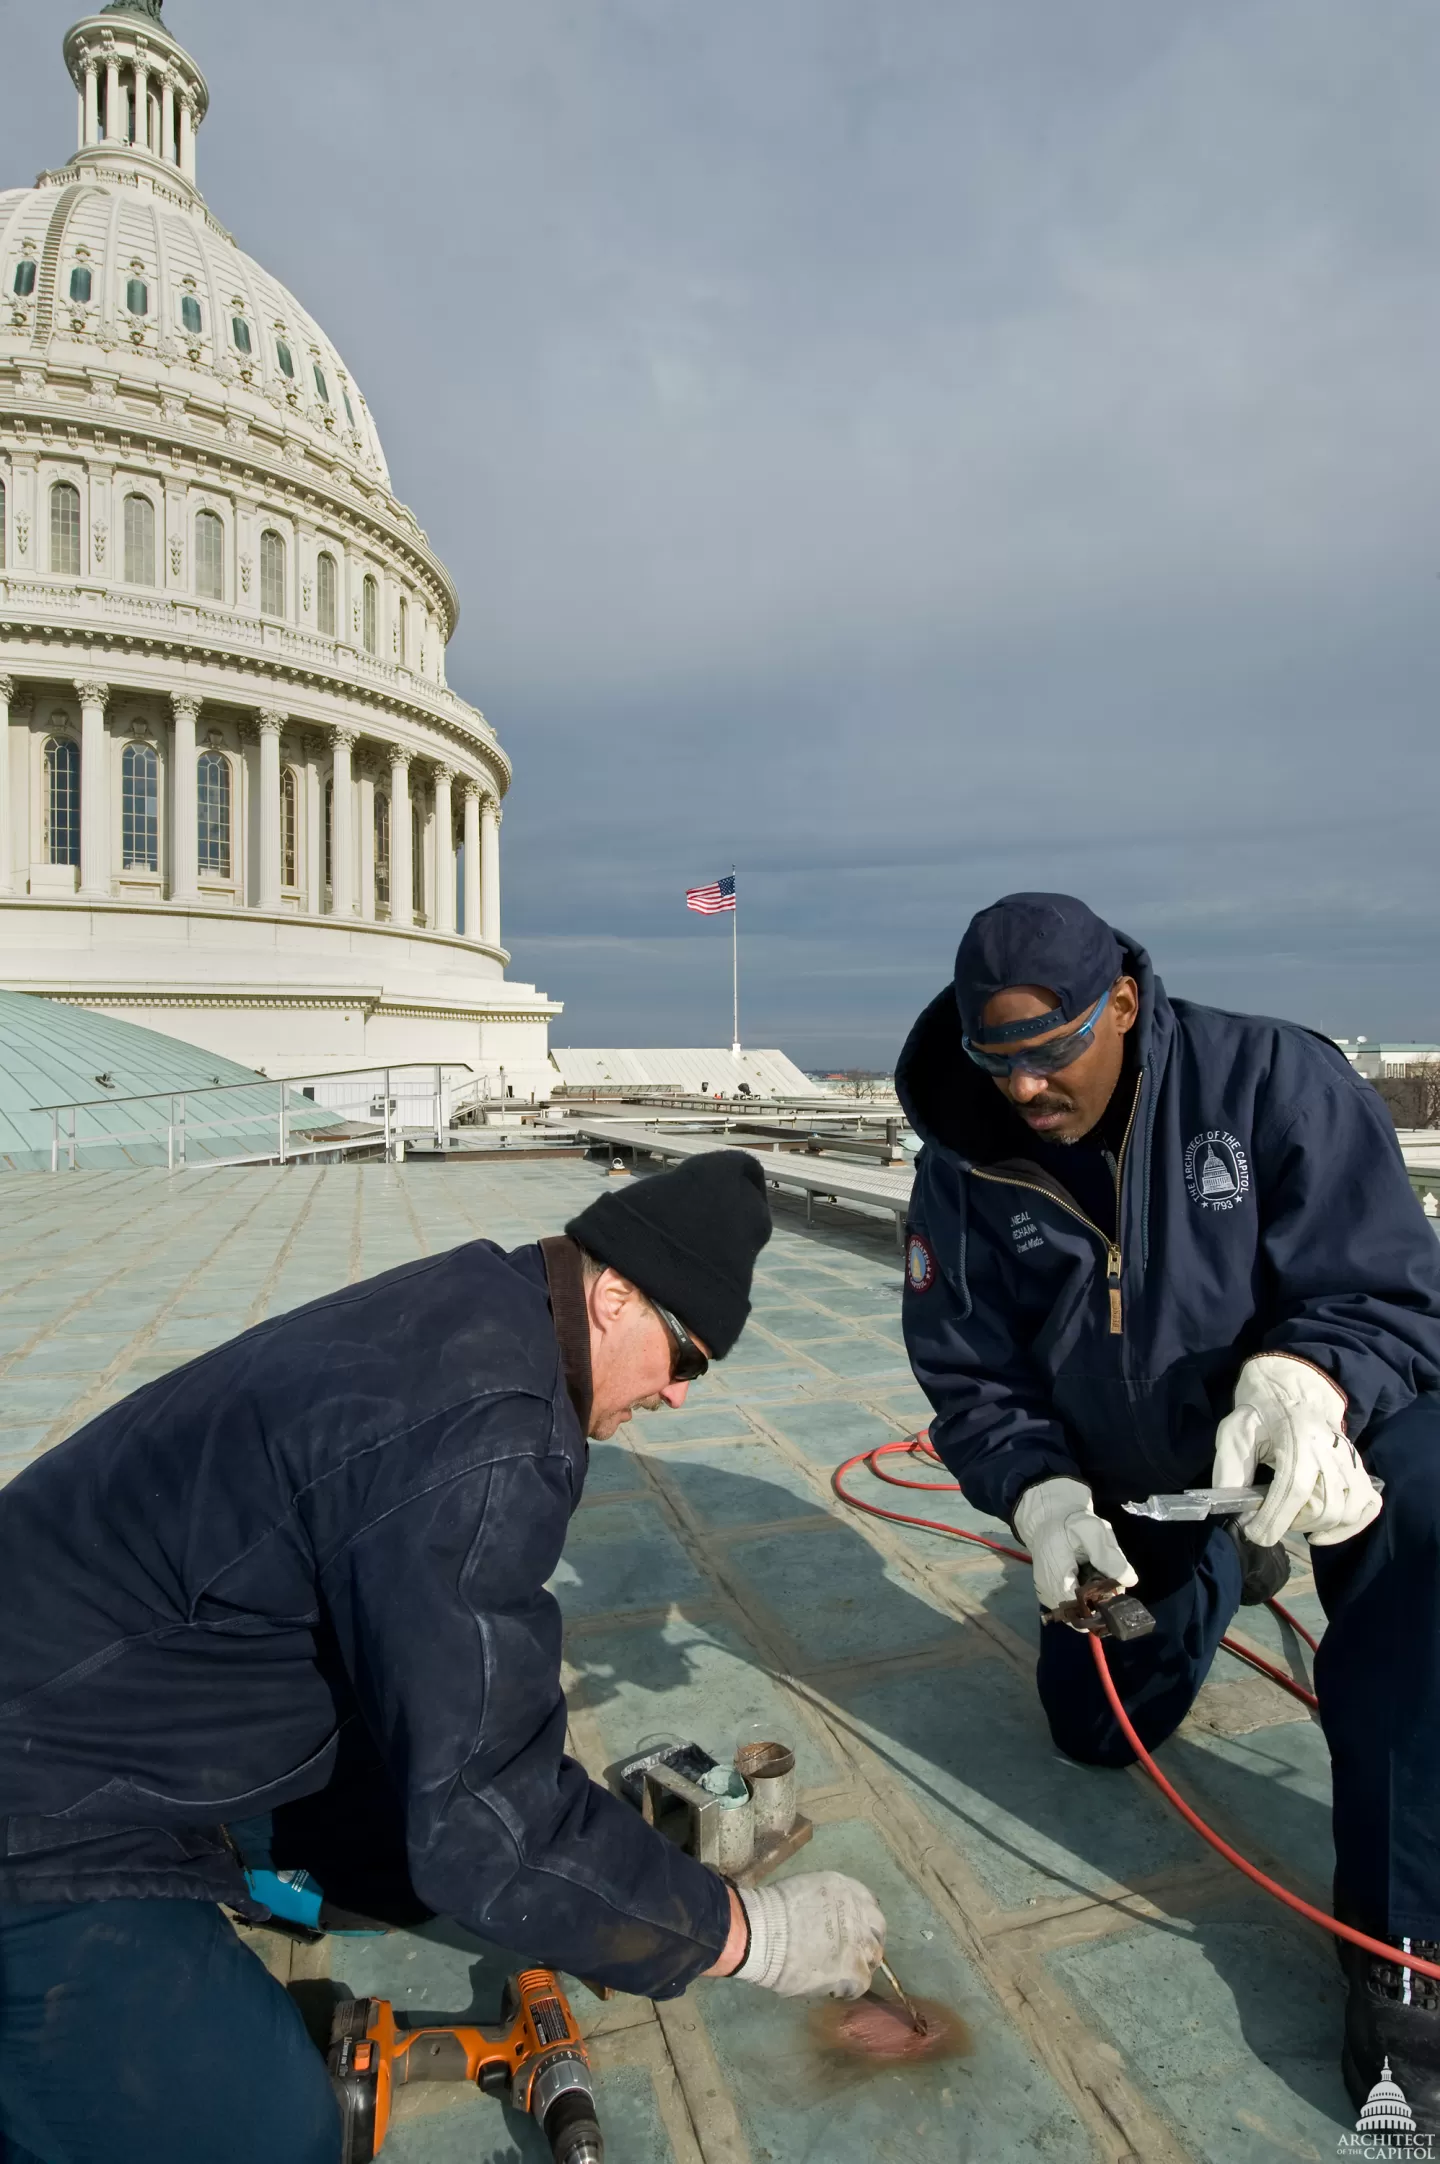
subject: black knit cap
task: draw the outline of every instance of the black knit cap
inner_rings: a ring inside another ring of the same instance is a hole
[[[668,1308],[720,1359],[730,1352],[748,1319],[754,1262],[771,1235],[772,1223],[763,1170],[754,1156],[740,1150],[723,1150],[698,1155],[665,1172],[629,1182],[602,1195],[564,1228],[593,1257],[615,1269],[654,1301]]]

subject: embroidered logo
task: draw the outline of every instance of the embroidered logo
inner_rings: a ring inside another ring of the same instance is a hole
[[[917,1233],[912,1233],[907,1241],[906,1260],[906,1278],[908,1289],[916,1293],[923,1293],[929,1290],[935,1281],[936,1267],[933,1251],[925,1238]]]
[[[1043,1240],[1039,1229],[1028,1211],[1023,1210],[1012,1214],[1010,1221],[1010,1230],[1017,1252],[1024,1253],[1043,1245]]]
[[[1223,1212],[1233,1210],[1250,1190],[1250,1171],[1246,1153],[1237,1138],[1225,1131],[1209,1130],[1196,1136],[1185,1150],[1184,1165],[1186,1184],[1192,1200],[1205,1210]]]

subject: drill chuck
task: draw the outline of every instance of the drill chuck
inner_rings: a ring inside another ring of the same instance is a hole
[[[578,2053],[562,2052],[549,2057],[535,2073],[529,2088],[529,2109],[546,2136],[555,2164],[603,2164],[603,2147],[588,2064]]]

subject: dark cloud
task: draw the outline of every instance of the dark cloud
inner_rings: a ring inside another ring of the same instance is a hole
[[[372,400],[396,477],[458,578],[464,611],[450,674],[492,716],[517,764],[504,833],[506,925],[516,969],[567,1002],[558,1042],[722,1041],[728,1030],[728,926],[684,916],[682,887],[740,866],[746,1035],[815,1059],[885,1060],[976,906],[1015,885],[1074,885],[1151,945],[1175,990],[1374,1035],[1440,1036],[1433,943],[1439,570],[1432,408],[1440,303],[1432,264],[1440,194],[1432,115],[1440,20],[1421,0],[1212,0],[1211,6],[860,0],[527,0],[527,6],[170,0],[166,17],[210,73],[215,105],[199,146],[211,206],[328,326]],[[52,162],[68,147],[72,105],[56,55],[66,8],[7,12],[6,76],[37,88],[13,107],[6,166]]]

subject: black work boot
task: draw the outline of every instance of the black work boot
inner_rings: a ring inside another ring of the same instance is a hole
[[[1229,1522],[1229,1531],[1239,1554],[1242,1570],[1241,1605],[1261,1605],[1278,1594],[1289,1580],[1292,1560],[1283,1543],[1260,1547],[1248,1539],[1234,1519]]]
[[[1440,1981],[1369,1955],[1346,1944],[1343,1962],[1349,1981],[1342,2069],[1349,2093],[1358,2111],[1363,2111],[1376,2084],[1386,2081],[1398,2088],[1414,2121],[1414,2131],[1422,2136],[1440,2134]],[[1414,1939],[1408,1948],[1421,1960],[1440,1964],[1440,1941]],[[1387,2094],[1376,2102],[1392,2111],[1398,2108]]]

